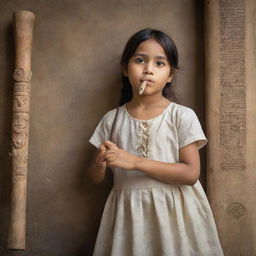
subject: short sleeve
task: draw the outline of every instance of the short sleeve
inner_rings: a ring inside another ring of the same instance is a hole
[[[105,141],[110,139],[110,135],[113,122],[115,114],[115,110],[112,110],[105,114],[98,124],[90,139],[89,140],[90,143],[96,147],[99,148],[100,145]]]
[[[207,140],[205,136],[198,118],[193,110],[189,108],[186,108],[184,112],[181,115],[178,124],[178,134],[179,148],[181,148],[190,144],[197,141],[198,149],[200,149],[207,144]]]

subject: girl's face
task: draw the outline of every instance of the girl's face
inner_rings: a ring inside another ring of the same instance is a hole
[[[140,86],[143,81],[147,81],[147,85],[142,95],[146,95],[161,94],[162,96],[162,91],[167,82],[171,82],[172,78],[171,71],[171,67],[168,60],[163,47],[154,39],[150,39],[141,43],[137,48],[134,54],[130,59],[127,67],[123,72],[125,76],[128,76],[130,82],[134,93],[138,92]]]

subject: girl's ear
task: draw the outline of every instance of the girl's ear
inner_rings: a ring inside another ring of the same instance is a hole
[[[175,69],[172,69],[168,78],[167,82],[170,83],[173,79],[175,75],[175,71],[176,73]]]
[[[174,76],[174,74],[175,73],[171,72],[168,78],[167,82],[169,83],[173,80]]]

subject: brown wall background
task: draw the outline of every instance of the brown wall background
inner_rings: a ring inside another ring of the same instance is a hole
[[[203,1],[191,0],[113,0],[101,1],[81,0],[29,1],[11,0],[0,2],[0,91],[0,244],[0,255],[7,256],[11,255],[54,256],[68,256],[91,255],[103,207],[111,185],[110,179],[100,186],[94,186],[85,178],[85,171],[92,153],[92,147],[87,142],[97,123],[105,112],[116,106],[119,97],[120,83],[119,59],[127,39],[138,30],[147,27],[163,30],[172,36],[177,45],[180,56],[180,68],[175,87],[181,103],[194,109],[204,124],[204,74],[203,65]],[[12,27],[12,13],[21,9],[32,10],[36,16],[32,60],[32,87],[31,104],[28,181],[27,228],[27,249],[23,251],[6,251],[6,243],[10,211],[11,173],[11,158],[7,155],[11,150],[11,119],[13,84],[12,76],[14,69],[14,43]],[[204,183],[205,171],[204,150],[202,156],[202,182]]]

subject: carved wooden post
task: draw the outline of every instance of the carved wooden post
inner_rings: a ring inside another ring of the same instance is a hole
[[[256,235],[256,220],[255,216],[256,206],[255,200],[256,188],[256,138],[255,134],[256,128],[255,118],[256,114],[256,71],[256,60],[255,47],[256,41],[255,32],[255,16],[256,2],[252,0],[206,0],[205,5],[205,53],[207,120],[207,130],[209,141],[207,153],[207,192],[214,214],[225,256],[242,255],[256,255],[255,239]]]
[[[14,13],[13,19],[15,31],[15,48],[16,52],[14,78],[15,81],[14,86],[13,113],[12,130],[12,187],[11,210],[11,215],[8,242],[8,249],[25,249],[26,216],[26,201],[27,179],[28,144],[29,134],[29,119],[31,76],[32,76],[31,69],[31,54],[33,31],[35,16],[32,12],[26,11],[18,11]]]

